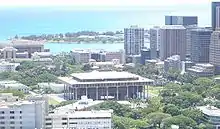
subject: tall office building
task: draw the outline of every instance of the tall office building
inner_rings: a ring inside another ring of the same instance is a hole
[[[196,29],[199,27],[196,25],[188,25],[190,26],[185,26],[186,30],[186,55],[187,59],[189,57],[191,57],[191,30]]]
[[[217,21],[219,21],[219,11],[218,11],[220,6],[220,2],[212,2],[212,29],[215,30],[217,25]]]
[[[197,25],[198,23],[198,17],[196,16],[165,16],[165,25],[181,25],[185,26],[192,25]]]
[[[160,47],[160,34],[159,30],[160,32],[160,27],[153,27],[155,28],[151,28],[150,31],[150,45],[151,59],[153,59],[157,58],[157,51],[159,51]]]
[[[144,28],[138,28],[138,26],[132,26],[129,28],[125,28],[124,31],[124,45],[125,53],[127,56],[130,55],[139,55],[141,52],[141,50],[144,46]]]
[[[213,30],[203,28],[199,28],[197,29],[193,29],[190,31],[191,52],[191,61],[194,63],[208,63],[209,61],[209,50],[210,42],[212,31]]]
[[[186,56],[186,28],[184,26],[180,25],[165,25],[167,26],[163,26],[160,31],[161,46],[160,49],[160,56],[161,60],[164,60],[169,57],[175,55],[180,55],[180,59],[183,60],[185,60]]]
[[[214,31],[211,36],[210,50],[210,54],[209,59],[211,64],[212,64],[216,67],[216,71],[220,71],[220,31]]]

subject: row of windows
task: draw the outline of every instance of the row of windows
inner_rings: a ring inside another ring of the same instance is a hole
[[[0,114],[5,114],[5,111],[0,111]],[[13,114],[15,113],[15,111],[11,111],[8,113]],[[20,115],[22,112],[23,111],[20,111]]]
[[[10,124],[15,124],[15,122],[14,121],[10,121]],[[5,124],[5,122],[3,121],[1,121],[0,124]],[[22,124],[22,121],[21,121],[18,123]]]
[[[6,127],[1,127],[0,125],[0,129],[6,129]],[[10,127],[10,129],[15,129],[15,127]],[[19,128],[22,129],[22,127]]]
[[[15,119],[15,116],[10,116],[10,119]],[[5,119],[5,117],[4,116],[0,116],[0,119]],[[22,116],[19,116],[20,119],[22,119]]]

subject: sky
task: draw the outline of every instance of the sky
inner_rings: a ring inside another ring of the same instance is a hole
[[[83,6],[90,7],[94,7],[101,6],[99,7],[106,6],[110,7],[125,6],[162,6],[179,5],[183,5],[181,4],[187,5],[191,5],[200,4],[198,5],[204,4],[208,4],[212,1],[210,0],[0,0],[0,7],[19,7],[46,6],[72,6],[76,7]]]

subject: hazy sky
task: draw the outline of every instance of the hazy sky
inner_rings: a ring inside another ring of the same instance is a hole
[[[31,6],[87,6],[91,7],[94,6],[156,6],[161,6],[176,5],[176,4],[180,5],[182,4],[191,5],[200,4],[198,5],[204,4],[208,4],[212,1],[210,0],[0,0],[0,7],[12,7]]]

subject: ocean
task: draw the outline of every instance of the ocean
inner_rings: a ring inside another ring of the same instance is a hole
[[[85,30],[96,31],[112,31],[121,30],[132,25],[139,25],[137,26],[148,28],[156,25],[160,26],[164,24],[164,15],[195,15],[199,17],[199,26],[210,26],[211,20],[211,13],[210,9],[211,5],[206,5],[188,6],[178,5],[180,6],[160,7],[148,7],[119,9],[97,10],[88,10],[90,9],[83,10],[71,9],[67,9],[63,7],[51,7],[13,8],[0,8],[0,40],[5,40],[12,37],[16,35],[22,36],[34,34],[38,35],[43,34],[48,34],[61,33],[81,31]],[[97,44],[91,44],[90,47],[95,48],[107,46],[105,47],[107,48],[111,47],[116,48],[115,44],[110,44],[110,46]],[[81,47],[88,46],[88,44],[77,44],[76,47]],[[63,50],[69,48],[62,44]],[[60,45],[50,45],[58,47]]]

